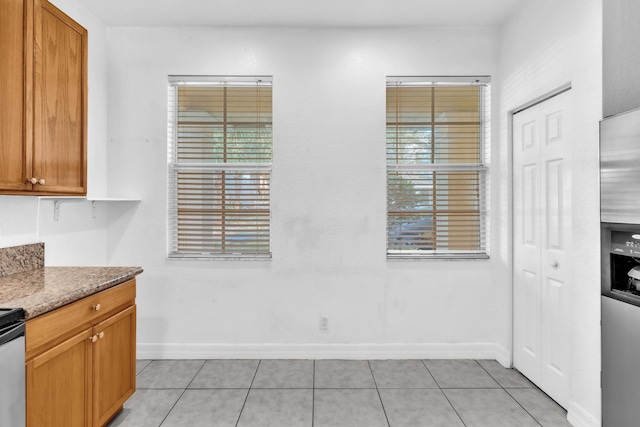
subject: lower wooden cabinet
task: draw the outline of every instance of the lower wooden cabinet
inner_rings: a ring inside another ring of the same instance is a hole
[[[135,297],[135,280],[92,297],[61,308],[27,322],[26,338],[27,342],[26,382],[27,394],[27,427],[102,427],[121,410],[124,403],[135,391],[136,311],[135,300],[127,300],[126,295]],[[48,342],[41,339],[42,334],[37,332],[42,328],[50,328],[50,319],[64,319],[67,315],[77,317],[86,307],[87,315],[75,321],[76,327],[69,331],[59,331]],[[107,306],[114,300],[126,301],[123,305],[98,315],[102,306],[101,300]],[[30,342],[39,344],[39,349],[30,348]],[[30,330],[35,340],[29,341]]]
[[[92,389],[92,354],[91,329],[82,332],[31,360],[26,363],[27,417],[27,426],[55,426],[84,427],[93,425],[91,418],[90,398]]]
[[[136,369],[135,364],[136,336],[136,307],[132,306],[94,327],[93,332],[98,338],[93,347],[93,402],[94,426],[103,426],[121,409],[125,401],[132,395],[135,390]]]

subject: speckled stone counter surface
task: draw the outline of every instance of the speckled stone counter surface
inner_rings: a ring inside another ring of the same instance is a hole
[[[0,277],[0,307],[9,308],[22,307],[25,311],[25,319],[29,319],[132,279],[143,271],[141,267],[45,267]]]
[[[44,243],[37,243],[33,244],[4,248],[0,248],[0,277],[7,276],[13,274],[44,267],[44,260],[45,256]]]

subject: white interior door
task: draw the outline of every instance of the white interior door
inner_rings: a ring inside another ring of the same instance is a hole
[[[513,115],[514,227],[514,366],[566,409],[569,401],[569,362],[570,358],[569,325],[571,308],[570,293],[571,286],[570,269],[571,216],[570,167],[571,127],[570,92],[565,92]]]

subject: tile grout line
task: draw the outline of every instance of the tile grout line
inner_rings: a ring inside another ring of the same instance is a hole
[[[499,381],[483,366],[478,362],[479,361],[474,359],[477,364],[499,385],[502,390],[526,412],[538,425],[542,426],[542,424],[521,404],[515,399]]]
[[[312,412],[311,427],[314,427],[315,415],[315,383],[316,365],[316,361],[314,358],[313,363],[313,367],[312,388]]]
[[[243,412],[250,393],[252,389],[253,385],[254,382],[262,360],[259,360],[250,385],[249,384],[249,389],[247,390],[247,394],[244,401],[241,409],[238,416],[238,420],[236,422],[235,426],[237,427],[241,418],[241,416]]]
[[[442,388],[439,383],[435,376],[430,372],[429,368],[428,368],[424,359],[419,359],[429,374],[433,379],[437,387],[437,388],[442,390]]]
[[[386,411],[384,404],[381,397],[380,391],[377,384],[373,370],[371,366],[371,361],[367,360],[368,365],[374,382],[375,388],[379,398],[387,424],[390,427],[390,423]]]
[[[252,390],[311,390],[311,387],[252,387]],[[190,390],[247,390],[247,387],[191,387]],[[154,390],[170,389],[172,388],[158,388]],[[151,388],[146,390],[152,390]]]
[[[163,426],[162,425],[166,420],[178,403],[194,380],[200,372],[206,363],[206,360],[203,360],[203,363],[196,373],[186,386],[182,391],[179,396],[171,407],[158,426],[159,427]],[[147,365],[148,367],[151,363]]]
[[[516,399],[509,393],[507,389],[503,388],[503,389],[508,396],[512,399],[528,414],[532,417],[537,424],[543,427],[540,421],[532,414]]]
[[[136,373],[136,377],[144,372],[150,364],[151,364],[152,360],[144,366],[141,370],[141,371]]]
[[[436,378],[430,371],[424,359],[420,359],[424,366],[427,371],[432,377],[436,383],[438,387],[438,389],[447,401],[451,407],[458,417],[462,424],[462,425],[466,427],[467,425],[461,416],[458,411],[454,406],[438,382]]]
[[[430,371],[426,365],[424,359],[416,359],[419,360],[421,362],[431,379],[433,379],[434,383],[436,384],[436,388],[441,389],[441,388],[435,377]]]

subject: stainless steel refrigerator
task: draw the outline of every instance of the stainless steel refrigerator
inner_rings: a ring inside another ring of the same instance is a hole
[[[600,127],[601,236],[602,364],[602,414],[604,427],[631,427],[640,425],[640,109],[601,120]]]

